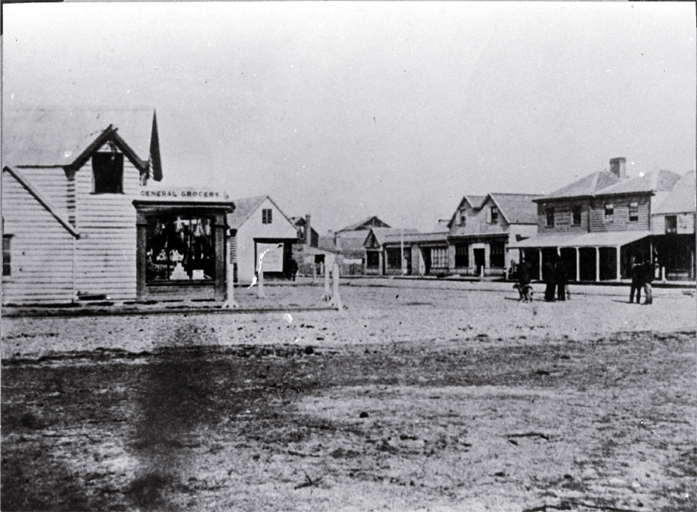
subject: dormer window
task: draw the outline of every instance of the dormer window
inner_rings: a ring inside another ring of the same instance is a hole
[[[498,208],[494,206],[493,205],[490,209],[490,223],[495,224],[498,222],[498,217],[499,211],[498,213]]]
[[[459,225],[464,227],[466,224],[467,218],[466,213],[464,210],[460,212],[460,220]]]
[[[115,151],[99,152],[92,157],[93,183],[93,193],[98,194],[119,194],[123,193],[123,154]]]

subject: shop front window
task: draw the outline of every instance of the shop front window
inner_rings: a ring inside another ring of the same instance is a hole
[[[146,247],[147,268],[146,273],[146,281],[150,283],[155,282],[178,281],[210,281],[215,279],[215,267],[216,263],[213,224],[213,219],[191,215],[169,215],[155,217],[148,220]]]

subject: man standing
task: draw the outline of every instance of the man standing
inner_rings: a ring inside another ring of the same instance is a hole
[[[634,260],[630,273],[631,280],[630,299],[629,303],[633,303],[635,294],[636,292],[636,301],[639,305],[641,298],[641,291],[644,285],[643,282],[644,267],[643,262]]]
[[[556,260],[555,269],[555,278],[557,289],[557,300],[562,301],[566,301],[566,295],[568,280],[568,275],[565,262],[560,258]]]
[[[643,277],[642,284],[644,289],[645,295],[645,300],[644,304],[648,305],[652,304],[652,288],[651,283],[654,278],[654,269],[651,263],[647,261],[643,266]]]
[[[555,261],[550,258],[549,260],[544,263],[543,270],[543,279],[546,285],[545,290],[544,301],[551,302],[555,301],[555,291],[556,287],[555,270]]]

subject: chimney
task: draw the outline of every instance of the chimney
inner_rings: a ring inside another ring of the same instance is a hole
[[[626,171],[626,158],[622,157],[617,157],[619,158],[614,158],[610,159],[610,172],[616,175],[619,179],[623,179],[627,178]]]
[[[305,228],[304,235],[305,233],[305,238],[303,243],[308,246],[311,246],[312,239],[311,234],[311,216],[310,214],[306,214],[305,221]]]

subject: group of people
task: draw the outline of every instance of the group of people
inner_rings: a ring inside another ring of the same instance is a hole
[[[545,284],[545,291],[544,300],[548,302],[563,301],[567,300],[568,286],[568,270],[566,264],[558,255],[557,257],[546,261],[543,267],[543,280]]]
[[[629,302],[633,304],[635,296],[637,304],[641,302],[641,294],[643,288],[645,297],[645,304],[647,305],[652,304],[652,288],[651,283],[654,278],[654,269],[650,263],[641,261],[634,261],[631,270],[631,283],[630,298]]]

